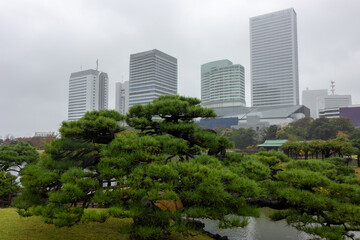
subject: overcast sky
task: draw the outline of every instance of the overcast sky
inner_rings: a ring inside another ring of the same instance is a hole
[[[1,72],[0,103],[0,136],[4,138],[8,134],[18,136],[33,136],[36,131],[57,131],[62,121],[67,119],[68,89],[69,76],[73,72],[96,67],[96,59],[99,59],[99,69],[109,74],[109,108],[113,109],[115,105],[115,82],[128,80],[130,54],[153,49],[158,49],[178,59],[178,94],[200,98],[200,64],[221,59],[228,59],[234,63],[244,65],[246,74],[246,105],[251,106],[250,87],[249,18],[271,12],[293,7],[297,13],[298,33],[300,94],[303,89],[329,89],[331,80],[336,81],[336,94],[352,94],[353,104],[360,104],[360,22],[359,17],[360,1],[356,0],[223,0],[81,0],[0,0],[0,68]]]

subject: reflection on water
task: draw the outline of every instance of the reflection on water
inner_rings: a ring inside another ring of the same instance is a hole
[[[249,218],[249,224],[244,228],[220,229],[218,227],[218,222],[213,220],[205,219],[200,220],[205,223],[205,230],[215,234],[218,234],[222,236],[227,236],[231,240],[277,240],[281,239],[288,240],[303,240],[310,239],[312,235],[309,235],[294,228],[288,225],[284,220],[275,222],[271,220],[267,217],[269,213],[269,209],[263,208],[265,209],[261,209],[259,218]]]
[[[205,223],[205,230],[214,234],[218,234],[222,236],[227,236],[231,240],[306,240],[314,238],[314,236],[308,234],[300,231],[288,225],[285,220],[275,222],[269,219],[269,215],[275,210],[268,208],[261,208],[260,211],[260,218],[249,218],[249,224],[244,228],[218,229],[218,221],[215,221],[207,219],[198,219]],[[351,232],[355,234],[355,238],[360,238],[360,232]]]

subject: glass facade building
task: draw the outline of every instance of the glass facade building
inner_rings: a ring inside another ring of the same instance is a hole
[[[108,109],[108,77],[107,73],[97,71],[97,70],[90,69],[88,70],[72,73],[69,80],[69,92],[68,115],[68,120],[77,120],[83,116],[87,111]]]
[[[220,60],[212,62],[201,65],[201,97],[202,105],[206,107],[215,108],[229,107],[238,106],[245,106],[245,86],[244,67],[239,64],[234,64],[228,60]]]
[[[276,106],[299,105],[298,53],[297,38],[297,23],[295,10],[290,8],[276,12],[250,18],[250,44],[251,66],[251,82],[252,106]]]
[[[128,112],[129,104],[129,81],[125,81],[124,83],[117,82],[115,88],[115,100],[116,98],[115,105],[115,110],[124,115]]]
[[[158,50],[157,49],[130,55],[130,65],[129,88],[129,105],[130,107],[136,104],[146,104],[162,95],[172,95],[177,94],[177,59]]]

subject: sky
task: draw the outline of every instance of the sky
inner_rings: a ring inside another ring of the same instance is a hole
[[[180,95],[200,98],[200,66],[205,63],[226,58],[236,64],[242,64],[245,68],[246,100],[247,106],[251,106],[250,83],[249,18],[283,9],[294,8],[297,14],[300,95],[304,89],[330,89],[330,81],[335,81],[336,94],[351,94],[353,104],[360,104],[360,22],[358,14],[360,7],[360,1],[355,0],[156,0],[7,0],[0,0],[0,139],[10,135],[17,137],[32,136],[39,131],[58,131],[62,121],[67,120],[68,91],[70,74],[77,71],[96,68],[96,60],[99,59],[99,70],[107,72],[109,77],[109,109],[115,109],[115,83],[128,80],[130,54],[156,49],[178,58],[178,91]]]

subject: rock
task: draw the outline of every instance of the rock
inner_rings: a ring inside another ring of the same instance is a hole
[[[207,231],[204,231],[208,236],[216,240],[229,240],[227,236],[222,236],[218,234],[213,234]]]

